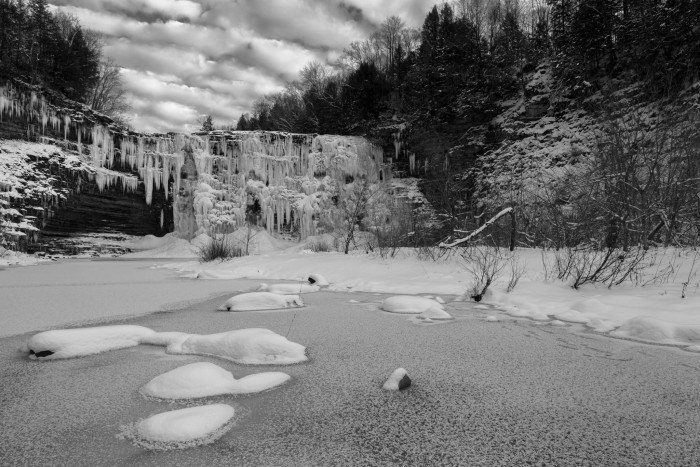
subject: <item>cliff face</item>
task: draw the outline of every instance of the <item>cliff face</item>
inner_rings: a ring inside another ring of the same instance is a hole
[[[12,246],[29,248],[35,242],[39,229],[46,236],[109,229],[132,234],[160,234],[173,230],[180,237],[188,239],[203,233],[211,235],[231,232],[247,221],[257,223],[272,231],[291,231],[304,238],[330,228],[339,198],[357,178],[373,185],[389,183],[392,171],[384,164],[383,150],[361,137],[260,132],[215,131],[199,134],[138,134],[120,127],[107,118],[74,103],[50,100],[33,88],[9,84],[0,88],[0,114],[5,133],[13,135],[24,121],[28,135],[42,142],[31,146],[6,139],[5,150],[22,169],[22,176],[11,177],[12,167],[6,166],[0,173],[7,181],[0,189],[0,198],[15,211],[0,213],[7,218],[5,235]],[[50,200],[42,200],[42,216],[27,216],[35,203],[27,193],[27,180],[37,176],[43,180],[42,193],[59,190]],[[53,177],[54,165],[64,172]]]

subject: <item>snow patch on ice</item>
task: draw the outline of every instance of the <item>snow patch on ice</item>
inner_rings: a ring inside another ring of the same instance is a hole
[[[305,305],[298,295],[284,295],[279,293],[265,292],[251,292],[237,295],[227,300],[219,309],[221,311],[251,311],[266,310],[281,309],[293,307],[301,307]]]
[[[179,367],[158,376],[149,381],[141,390],[142,394],[151,397],[171,400],[199,398],[227,394],[250,394],[265,391],[278,386],[288,381],[291,376],[281,372],[269,372],[252,374],[236,380],[231,372],[227,371],[219,366],[208,362],[198,362]]]
[[[278,365],[300,363],[308,360],[305,347],[267,329],[257,328],[252,328],[207,335],[193,335],[183,341],[177,341],[168,346],[166,352],[172,354],[192,354],[213,356],[233,361],[242,364],[274,364]]]
[[[235,413],[234,408],[226,404],[212,404],[203,406],[193,407],[165,412],[151,416],[132,425],[123,426],[120,437],[130,439],[137,446],[151,450],[162,450],[183,449],[212,443],[226,433],[232,426],[231,422]]]
[[[113,350],[137,346],[143,338],[154,334],[153,330],[140,326],[128,325],[95,327],[45,331],[32,336],[27,343],[27,349],[30,353],[30,358],[45,360],[63,359],[91,355]]]

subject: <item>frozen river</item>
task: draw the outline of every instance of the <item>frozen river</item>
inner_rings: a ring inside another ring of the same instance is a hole
[[[225,313],[213,311],[231,292],[251,288],[257,281],[199,281],[178,279],[161,270],[142,269],[152,263],[77,262],[0,271],[1,317],[15,323],[12,334],[88,319],[105,319],[110,315],[99,307],[102,299],[111,310],[142,314],[116,322],[147,326],[158,331],[181,331],[204,334],[249,327],[268,328],[308,347],[311,361],[297,366],[251,367],[207,357],[166,355],[162,347],[143,346],[65,361],[34,362],[19,350],[27,335],[0,338],[0,465],[538,465],[700,465],[700,356],[673,348],[647,345],[502,316],[502,322],[485,322],[486,311],[464,303],[447,305],[456,320],[436,325],[416,325],[405,317],[376,309],[383,296],[364,293],[318,293],[305,295],[306,308],[284,311]],[[181,451],[147,452],[117,437],[120,427],[146,416],[184,406],[143,399],[137,390],[154,376],[187,363],[209,360],[233,372],[236,378],[258,371],[285,371],[293,377],[291,384],[253,397],[219,397],[206,400],[232,404],[239,412],[235,427],[212,445]],[[414,386],[400,393],[381,391],[383,380],[399,365],[407,369]],[[53,316],[86,305],[94,306],[97,315]],[[171,312],[156,313],[165,303],[201,299]],[[9,295],[14,310],[4,306]]]

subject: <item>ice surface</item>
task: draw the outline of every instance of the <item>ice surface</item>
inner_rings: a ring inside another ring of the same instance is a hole
[[[165,412],[151,416],[137,423],[134,428],[133,433],[125,435],[133,438],[135,444],[146,448],[160,450],[188,448],[213,442],[226,432],[235,413],[234,408],[226,404],[213,404],[209,405],[193,407]]]
[[[183,341],[179,340],[170,344],[167,348],[167,352],[173,354],[187,354],[208,355],[226,359],[243,364],[291,364],[298,363],[308,360],[305,347],[301,345],[290,341],[284,337],[268,329],[252,328],[207,335],[193,335]]]
[[[319,291],[320,287],[316,285],[312,285],[308,283],[302,282],[297,284],[293,283],[261,284],[260,290],[283,295],[291,295],[305,293],[310,293]]]
[[[227,300],[219,309],[222,311],[250,311],[263,310],[280,309],[305,306],[299,295],[285,295],[280,293],[266,292],[251,292],[237,295]]]
[[[153,330],[141,326],[127,325],[117,325],[115,326],[107,326],[46,331],[32,336],[27,343],[27,348],[30,353],[30,357],[45,360],[62,359],[90,355],[112,350],[130,347],[138,345],[142,338],[154,334]]]
[[[422,319],[439,320],[449,320],[454,318],[451,315],[442,309],[433,307],[419,314],[418,318]]]
[[[227,394],[249,394],[261,392],[283,384],[289,380],[291,376],[281,372],[269,372],[252,374],[236,380],[230,372],[212,363],[206,362],[199,362],[182,366],[160,375],[148,382],[141,390],[143,395],[163,399],[186,399],[199,398]]]
[[[422,314],[434,310],[438,311],[433,313],[436,316],[442,316],[445,320],[444,315],[438,312],[443,310],[443,305],[432,299],[419,296],[401,295],[390,297],[384,300],[380,306],[383,310],[395,313],[414,314]],[[434,316],[426,316],[425,317],[434,318]]]

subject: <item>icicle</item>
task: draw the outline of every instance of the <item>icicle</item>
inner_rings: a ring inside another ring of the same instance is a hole
[[[162,231],[164,224],[164,213],[163,209],[161,209],[160,214],[160,227]]]
[[[409,173],[412,175],[415,171],[415,154],[413,153],[409,153]]]

